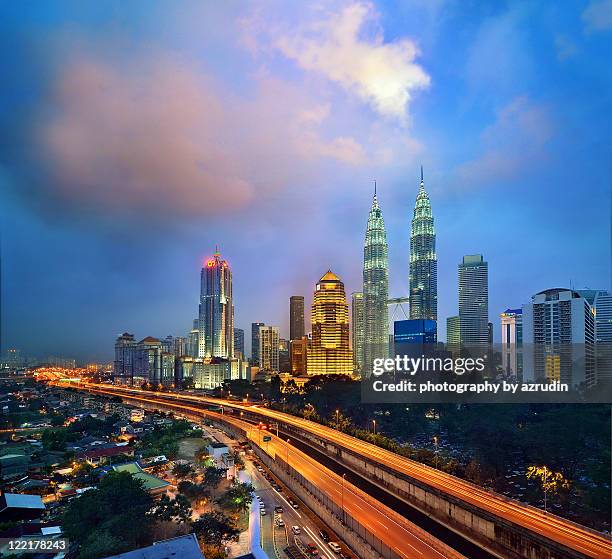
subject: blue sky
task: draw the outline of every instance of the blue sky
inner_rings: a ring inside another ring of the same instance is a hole
[[[348,293],[360,289],[363,236],[375,178],[390,244],[390,292],[394,297],[407,294],[409,227],[422,163],[434,213],[438,247],[440,337],[445,338],[445,318],[457,312],[457,265],[463,254],[483,253],[490,264],[490,317],[499,333],[499,312],[526,302],[539,290],[555,286],[610,288],[610,220],[612,100],[612,0],[541,2],[478,2],[407,0],[395,2],[135,2],[7,4],[0,26],[2,88],[0,95],[0,217],[2,221],[2,343],[37,355],[60,354],[85,359],[110,359],[114,336],[128,329],[140,337],[185,334],[197,312],[199,268],[217,243],[233,268],[236,324],[248,331],[253,320],[277,325],[288,335],[288,297],[303,293],[309,305],[315,282],[330,267],[344,280]]]

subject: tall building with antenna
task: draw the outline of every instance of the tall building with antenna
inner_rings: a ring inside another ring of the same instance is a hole
[[[371,375],[374,359],[385,358],[389,356],[388,296],[388,250],[385,227],[381,209],[378,202],[375,182],[374,189],[374,195],[367,222],[364,246],[363,281],[363,351],[362,374],[366,376]]]
[[[215,358],[232,359],[234,351],[234,312],[232,292],[232,275],[228,262],[222,259],[217,247],[213,256],[205,261],[201,271],[201,289],[198,324],[199,328],[199,339],[198,358]]]
[[[436,238],[431,204],[424,186],[423,168],[421,165],[421,177],[419,189],[416,199],[411,226],[410,247],[409,280],[410,291],[409,295],[411,319],[424,319],[437,321],[437,269]]]

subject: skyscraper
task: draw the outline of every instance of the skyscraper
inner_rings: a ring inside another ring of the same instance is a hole
[[[576,291],[588,301],[591,307],[595,309],[596,325],[596,343],[612,343],[612,293],[604,290],[595,290],[585,289]]]
[[[290,340],[290,348],[291,370],[292,374],[297,376],[306,374],[307,370],[307,358],[308,338],[304,336],[304,337],[298,340]]]
[[[330,269],[319,281],[316,286],[312,308],[312,341],[307,350],[307,371],[309,375],[322,374],[340,374],[351,375],[353,368],[352,352],[350,348],[348,309],[344,286],[341,280]]]
[[[278,373],[279,371],[279,328],[277,327],[264,325],[259,327],[259,352],[259,365],[261,369],[269,372]]]
[[[201,271],[201,290],[199,314],[199,346],[198,357],[203,358],[217,357],[227,359],[233,358],[234,330],[234,312],[232,294],[232,274],[227,261],[223,260],[217,250],[212,257],[206,261]]]
[[[363,283],[363,350],[362,373],[368,377],[371,373],[374,359],[385,358],[389,357],[389,337],[388,314],[388,250],[384,222],[381,209],[378,203],[375,185],[375,191],[367,223],[364,246]]]
[[[188,342],[187,355],[191,357],[198,357],[199,351],[199,317],[193,320],[192,328],[188,335]]]
[[[115,356],[113,368],[115,380],[125,384],[132,384],[134,373],[134,355],[136,344],[134,335],[126,332],[117,338],[115,345]]]
[[[481,255],[468,255],[463,257],[462,263],[458,267],[458,281],[459,313],[461,344],[465,346],[474,346],[485,349],[489,341],[488,316],[488,264]]]
[[[259,327],[266,325],[262,322],[256,322],[252,323],[251,332],[251,363],[254,365],[259,366]]]
[[[454,355],[459,354],[460,350],[461,339],[460,330],[460,320],[459,316],[452,316],[447,318],[447,349]]]
[[[437,340],[437,326],[436,321],[425,319],[410,319],[408,320],[394,321],[393,325],[394,329],[393,340],[394,355],[401,356],[407,355],[415,357],[419,357],[428,352],[430,348],[436,344]]]
[[[363,292],[353,292],[351,299],[352,346],[353,353],[354,371],[356,374],[360,375],[363,367],[364,329]]]
[[[522,312],[522,308],[514,309],[509,308],[500,314],[501,322],[502,362],[503,371],[507,374],[516,375],[522,374],[522,351],[523,335]]]
[[[301,339],[305,334],[304,311],[304,296],[290,296],[290,340]]]
[[[244,345],[244,330],[235,328],[234,331],[234,355],[240,359],[244,359],[244,352],[245,354]]]
[[[594,385],[597,381],[595,369],[595,314],[589,302],[577,292],[570,289],[554,288],[539,292],[532,297],[531,303],[523,305],[522,310],[523,321],[524,367],[523,378],[527,380],[539,380],[560,381],[571,386],[585,385],[589,387]]]
[[[421,166],[421,179],[418,193],[416,199],[411,227],[410,246],[409,281],[410,319],[425,319],[437,321],[437,260],[435,243],[436,239],[431,204],[424,187],[423,169]]]

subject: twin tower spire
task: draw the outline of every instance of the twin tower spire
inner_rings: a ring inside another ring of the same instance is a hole
[[[374,359],[389,357],[388,279],[388,248],[384,221],[377,197],[377,182],[374,180],[374,196],[367,223],[364,247],[363,282],[363,313],[361,324],[353,325],[356,330],[362,328],[363,342],[361,351],[355,348],[355,364],[358,371],[367,376],[371,373]],[[413,216],[410,243],[410,319],[437,319],[437,262],[435,252],[435,234],[430,202],[424,188],[423,167],[421,166],[421,179]]]

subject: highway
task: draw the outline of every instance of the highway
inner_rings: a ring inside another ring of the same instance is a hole
[[[281,421],[286,424],[314,435],[343,447],[359,455],[366,456],[398,472],[409,476],[429,486],[515,524],[595,559],[610,559],[612,555],[612,542],[603,535],[551,514],[547,514],[540,510],[483,489],[475,485],[430,467],[401,456],[336,430],[305,419],[259,406],[182,393],[164,393],[157,395],[150,394],[152,398],[170,398],[195,404],[221,405],[240,411],[255,413],[274,421]],[[82,388],[102,388],[114,393],[143,394],[142,390],[110,385],[98,385],[91,383],[82,383]]]
[[[410,559],[460,559],[464,557],[420,529],[384,505],[363,492],[297,449],[287,445],[285,441],[270,432],[271,442],[263,444],[261,448],[273,457],[278,452],[283,459],[288,458],[290,466],[315,485],[339,506],[343,503],[346,514],[353,517],[372,534],[383,542],[401,558]],[[250,440],[257,444],[262,432],[252,424],[230,416],[226,416],[183,403],[162,402],[152,394],[141,391],[132,391],[128,397],[133,400],[155,406],[162,406],[176,409],[178,413],[215,417],[246,432]],[[111,395],[118,393],[112,386],[91,384],[87,387],[96,392]]]

